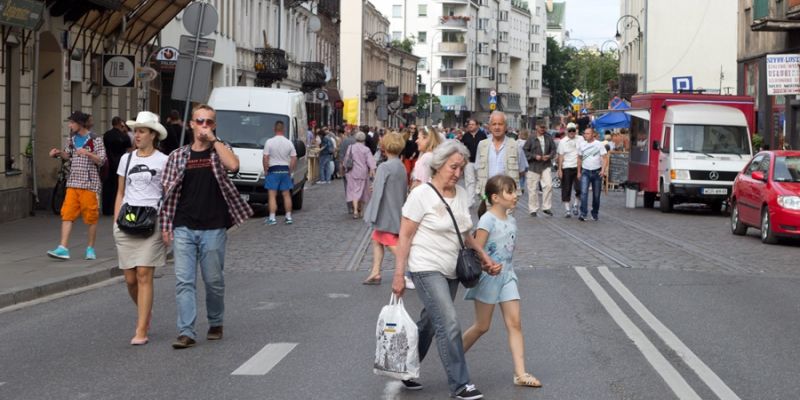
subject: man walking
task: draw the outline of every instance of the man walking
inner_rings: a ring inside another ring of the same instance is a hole
[[[291,212],[292,208],[291,191],[293,187],[292,176],[297,160],[297,155],[295,147],[290,140],[285,137],[283,121],[276,121],[274,128],[274,136],[266,141],[263,154],[263,167],[266,172],[265,187],[268,191],[268,197],[269,215],[265,221],[266,225],[276,225],[277,193],[281,191],[285,212],[285,222],[288,226],[293,223]]]
[[[590,184],[592,189],[592,206],[591,217],[593,221],[598,221],[602,180],[606,173],[607,162],[607,152],[604,145],[595,138],[593,128],[589,127],[584,130],[584,138],[585,142],[580,144],[578,149],[579,155],[578,163],[579,177],[581,185],[581,203],[579,220],[584,222],[588,212],[588,193]]]
[[[47,252],[48,256],[67,261],[71,256],[67,247],[74,221],[80,216],[88,227],[88,244],[85,254],[85,260],[96,260],[96,254],[94,248],[96,237],[99,214],[98,196],[102,185],[99,168],[105,163],[106,153],[102,137],[97,136],[88,129],[89,115],[75,110],[68,119],[70,134],[67,144],[63,150],[52,148],[49,153],[50,157],[60,157],[64,160],[70,160],[70,172],[67,180],[65,197],[61,210],[62,225],[60,243],[58,247]]]
[[[122,156],[133,147],[132,143],[128,135],[122,118],[116,116],[112,118],[112,128],[103,134],[103,141],[106,152],[106,157],[109,163],[109,171],[114,171],[115,173],[110,173],[105,178],[102,185],[102,199],[101,206],[103,215],[113,215],[119,180],[119,176],[116,174]]]
[[[520,192],[519,183],[520,171],[524,171],[527,167],[527,163],[523,149],[516,140],[506,136],[507,128],[505,113],[495,110],[490,116],[490,122],[489,129],[492,137],[478,143],[476,162],[476,173],[477,179],[475,192],[480,198],[483,194],[487,180],[496,175],[505,174],[513,178],[517,186],[518,193]]]
[[[206,306],[209,329],[207,335],[207,340],[220,340],[223,334],[224,296],[224,279],[223,272],[227,231],[232,226],[242,224],[253,212],[247,203],[242,200],[227,173],[238,171],[239,161],[230,146],[218,140],[214,131],[216,114],[214,109],[206,105],[198,105],[193,111],[190,123],[194,137],[192,144],[180,147],[170,154],[162,179],[165,195],[159,218],[164,243],[168,245],[174,241],[173,247],[176,281],[177,323],[179,335],[172,345],[176,350],[194,346],[196,342],[195,324],[197,311],[196,302],[196,280],[198,263],[205,284]]]
[[[475,164],[477,153],[478,144],[483,140],[487,138],[486,134],[480,127],[476,119],[469,119],[466,129],[466,133],[462,136],[461,140],[470,153],[470,157],[467,164],[464,169],[464,179],[467,191],[470,197],[470,207],[474,202],[476,190],[476,171]]]
[[[562,138],[558,145],[558,176],[561,181],[561,199],[565,210],[564,217],[569,218],[573,215],[578,216],[578,205],[581,195],[578,165],[578,145],[584,141],[582,137],[577,135],[577,125],[571,122],[567,124],[567,132],[566,137]],[[575,194],[575,201],[570,214],[570,207],[571,195],[574,188]]]
[[[523,147],[529,167],[526,177],[527,183],[529,211],[531,216],[536,217],[540,207],[537,186],[541,181],[542,193],[542,203],[541,208],[543,213],[549,216],[553,215],[551,210],[552,206],[552,163],[556,156],[556,146],[552,137],[546,133],[544,125],[538,125],[535,137],[528,138]]]

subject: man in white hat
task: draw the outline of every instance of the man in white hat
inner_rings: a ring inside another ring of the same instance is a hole
[[[567,124],[567,135],[558,143],[558,176],[561,180],[561,196],[565,211],[564,217],[569,218],[573,215],[577,216],[580,197],[579,173],[578,168],[578,147],[584,140],[582,137],[577,135],[577,125],[571,122]],[[573,187],[575,192],[575,201],[570,214],[570,204]]]

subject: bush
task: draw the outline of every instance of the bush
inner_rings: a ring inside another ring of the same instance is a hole
[[[764,139],[763,138],[760,134],[757,133],[752,136],[751,140],[752,142],[752,146],[754,151],[758,151],[762,147],[764,143]]]

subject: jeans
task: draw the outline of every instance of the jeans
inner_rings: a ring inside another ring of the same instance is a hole
[[[207,318],[210,327],[221,326],[223,322],[224,306],[224,278],[223,273],[226,239],[226,229],[206,230],[194,230],[184,227],[179,227],[174,230],[174,240],[173,247],[176,282],[177,326],[180,335],[196,338],[195,324],[197,315],[196,296],[196,286],[197,268],[198,262],[205,286]]]
[[[332,160],[332,155],[320,155],[319,158],[320,177],[320,181],[327,182],[331,180],[332,173],[333,173],[331,164]]]
[[[462,334],[455,310],[454,301],[459,284],[458,280],[448,279],[439,272],[415,272],[410,274],[419,296],[424,306],[417,324],[419,331],[419,352],[420,362],[424,359],[435,335],[437,348],[448,379],[448,386],[452,394],[457,393],[470,383],[468,369],[466,363],[462,340]]]
[[[600,204],[600,200],[602,180],[600,173],[600,169],[592,170],[582,169],[580,183],[581,181],[581,199],[580,214],[582,217],[586,217],[588,212],[588,195],[590,183],[592,188],[592,209],[591,214],[596,220],[598,216]]]

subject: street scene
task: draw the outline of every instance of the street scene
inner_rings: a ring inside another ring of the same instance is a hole
[[[0,86],[0,320],[0,399],[588,399],[797,399],[800,268],[800,60],[795,39],[800,26],[800,0],[771,1],[528,0],[1,0]]]

